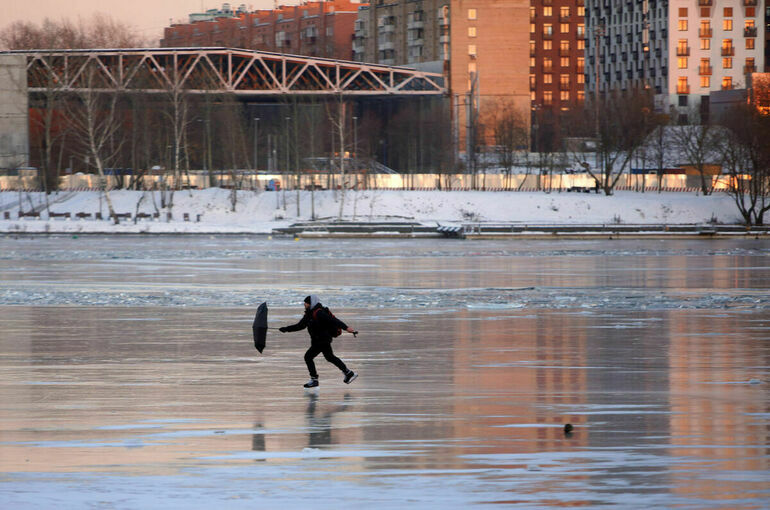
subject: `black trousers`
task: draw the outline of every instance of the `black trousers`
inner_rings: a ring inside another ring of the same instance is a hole
[[[311,378],[318,378],[318,374],[315,367],[314,358],[319,354],[323,354],[325,359],[329,362],[333,364],[344,373],[347,373],[347,368],[343,361],[336,357],[332,348],[331,343],[327,343],[323,344],[312,344],[305,354],[304,359],[308,368]]]

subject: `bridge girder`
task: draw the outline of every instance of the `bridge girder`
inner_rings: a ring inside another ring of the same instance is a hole
[[[113,92],[161,93],[180,92],[199,94],[208,93],[228,93],[240,96],[303,95],[381,96],[396,95],[411,96],[416,95],[439,96],[447,93],[443,75],[406,68],[230,48],[164,48],[158,49],[36,50],[16,51],[8,53],[25,54],[27,61],[28,91],[43,92],[54,88],[62,92],[77,92],[85,88]]]

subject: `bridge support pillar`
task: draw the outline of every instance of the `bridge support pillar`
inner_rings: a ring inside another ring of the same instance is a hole
[[[29,166],[29,130],[27,76],[26,67],[26,55],[0,54],[0,168],[8,168],[13,169]]]

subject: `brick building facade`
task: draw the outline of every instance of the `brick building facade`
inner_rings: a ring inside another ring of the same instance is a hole
[[[296,6],[280,6],[276,9],[247,12],[243,6],[234,12],[225,4],[221,10],[214,10],[190,15],[190,22],[185,24],[174,24],[164,29],[164,36],[160,43],[162,47],[231,47],[348,60],[352,58],[352,42],[355,22],[360,2],[353,0],[331,0],[325,1],[306,2]]]

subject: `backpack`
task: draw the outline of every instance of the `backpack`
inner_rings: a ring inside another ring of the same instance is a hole
[[[330,325],[328,331],[331,337],[335,338],[341,335],[342,331],[341,328],[334,326],[336,325]],[[313,311],[313,320],[317,320],[317,314],[319,310],[323,309],[327,314],[333,318],[336,318],[332,312],[326,307],[321,307]]]

